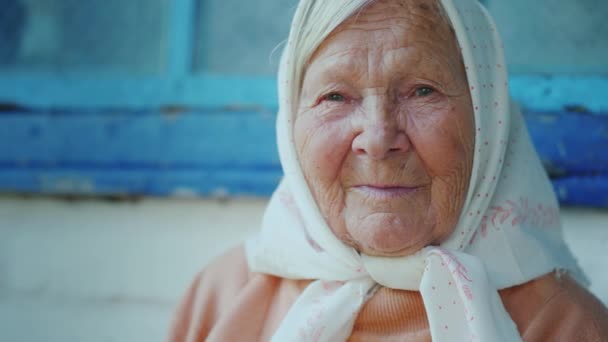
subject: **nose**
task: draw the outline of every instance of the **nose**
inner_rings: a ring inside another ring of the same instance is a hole
[[[399,120],[398,115],[392,111],[387,110],[387,106],[380,105],[376,105],[367,110],[365,114],[357,128],[357,134],[352,143],[352,149],[355,154],[360,155],[365,155],[376,160],[382,160],[390,156],[406,152],[410,149],[411,144],[405,130],[404,123]]]

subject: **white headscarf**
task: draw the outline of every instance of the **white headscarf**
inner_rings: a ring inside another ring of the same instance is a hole
[[[497,290],[525,283],[556,269],[567,269],[578,275],[577,264],[562,239],[558,205],[550,183],[529,138],[521,115],[509,96],[506,66],[500,37],[487,11],[476,0],[441,0],[454,28],[462,53],[473,103],[476,128],[475,152],[469,189],[458,224],[451,236],[439,247],[426,247],[414,255],[393,258],[362,255],[336,238],[321,215],[304,178],[296,153],[293,137],[293,114],[290,100],[283,88],[289,77],[286,64],[290,56],[284,56],[279,75],[279,99],[280,110],[277,122],[278,145],[285,178],[272,197],[265,214],[260,234],[247,244],[247,258],[252,271],[293,279],[313,279],[294,304],[276,332],[273,341],[345,341],[351,334],[353,325],[360,310],[379,285],[395,289],[420,291],[427,312],[432,340],[437,341],[517,341],[521,339],[516,326],[504,308]]]

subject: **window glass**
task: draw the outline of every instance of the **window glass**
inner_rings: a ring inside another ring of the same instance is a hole
[[[291,20],[297,4],[296,0],[258,0],[254,1],[232,0],[203,0],[199,3],[195,37],[196,51],[194,61],[196,72],[209,72],[218,74],[259,75],[272,75],[276,74],[281,52],[280,48],[273,52],[287,37]]]
[[[608,22],[605,17],[608,12],[608,2],[589,0],[576,1],[566,0],[541,1],[532,12],[529,0],[488,0],[488,8],[496,23],[504,42],[506,57],[509,64],[509,71],[513,73],[560,73],[564,74],[597,73],[608,73],[608,39]]]
[[[35,71],[50,72],[81,71],[98,73],[111,72],[134,74],[159,74],[165,72],[167,61],[167,43],[170,0],[19,0],[0,0],[0,71]]]

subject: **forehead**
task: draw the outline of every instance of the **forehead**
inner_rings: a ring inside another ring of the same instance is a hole
[[[437,0],[376,0],[369,3],[340,25],[326,38],[312,56],[311,62],[320,57],[347,57],[349,53],[379,47],[388,50],[413,46],[436,54],[449,54],[458,51],[454,32],[440,5]]]
[[[365,5],[350,18],[344,22],[342,26],[347,25],[358,27],[372,26],[376,23],[392,22],[398,25],[420,25],[429,28],[439,28],[437,24],[447,24],[448,21],[438,0],[374,0],[369,2]]]

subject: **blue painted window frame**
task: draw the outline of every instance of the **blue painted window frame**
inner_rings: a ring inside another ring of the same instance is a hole
[[[61,73],[21,72],[6,72],[0,79],[0,101],[35,108],[81,108],[85,109],[106,108],[157,108],[165,106],[218,107],[238,105],[274,105],[276,101],[274,78],[270,77],[251,77],[216,75],[212,73],[195,73],[194,68],[195,28],[197,24],[197,5],[202,0],[172,0],[170,13],[168,57],[169,61],[166,75],[153,77],[131,77],[122,73],[86,74],[67,71]]]
[[[58,194],[197,195],[264,195],[270,193],[282,175],[273,136],[274,116],[276,109],[276,87],[274,77],[227,76],[210,73],[195,73],[193,61],[199,0],[172,0],[171,5],[168,55],[169,61],[166,76],[132,77],[121,73],[97,75],[77,73],[6,72],[0,79],[0,101],[5,109],[0,115],[0,146],[6,147],[0,154],[0,191],[9,191]],[[162,131],[173,139],[164,142],[155,131]],[[253,149],[238,146],[251,146],[251,140],[260,144]],[[198,145],[190,155],[189,146]],[[212,143],[200,136],[213,137]],[[150,154],[161,149],[164,153]]]
[[[210,73],[196,74],[193,69],[196,17],[198,0],[173,0],[170,15],[169,68],[166,76],[148,77],[131,77],[121,74],[92,75],[73,73],[4,73],[0,79],[0,157],[0,191],[62,194],[117,195],[165,195],[225,196],[242,195],[269,196],[282,175],[274,135],[274,122],[277,105],[275,78],[219,75]],[[524,108],[531,134],[545,163],[560,173],[553,181],[562,203],[602,206],[608,207],[608,147],[608,115],[608,78],[604,76],[511,75],[511,93]],[[555,138],[587,153],[575,151],[565,154]],[[572,133],[581,138],[570,142]]]

